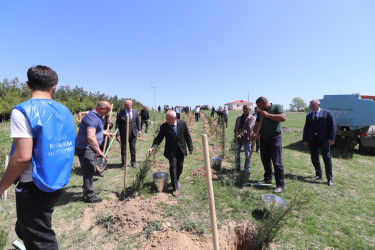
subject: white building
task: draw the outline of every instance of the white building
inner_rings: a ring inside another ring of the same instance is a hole
[[[253,109],[253,103],[251,102],[249,102],[241,100],[236,100],[232,102],[225,103],[224,106],[226,106],[228,110],[242,110],[244,105],[248,105],[251,109],[252,111]]]

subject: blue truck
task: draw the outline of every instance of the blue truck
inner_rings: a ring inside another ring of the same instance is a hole
[[[355,94],[349,95],[324,95],[323,99],[320,98],[321,108],[329,110],[332,112],[335,118],[337,127],[336,139],[336,143],[343,144],[348,148],[354,148],[358,143],[360,152],[375,154],[375,96]]]

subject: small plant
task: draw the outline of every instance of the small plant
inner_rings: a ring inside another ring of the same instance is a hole
[[[6,249],[5,248],[7,244],[8,237],[8,233],[2,230],[0,230],[0,250]]]
[[[180,225],[180,229],[181,231],[184,230],[190,232],[194,231],[197,227],[197,224],[196,226],[195,222],[188,220],[186,221],[185,221]]]
[[[159,147],[157,147],[152,154],[147,154],[145,159],[142,164],[138,172],[137,172],[135,180],[134,179],[132,187],[131,189],[133,193],[133,194],[140,191],[140,190],[143,186],[145,178],[146,178],[147,174],[154,164],[156,155],[159,149]],[[156,137],[159,132],[160,128],[161,127],[157,127],[154,131],[154,138]]]
[[[307,195],[303,195],[302,197],[296,198],[292,201],[290,205],[286,207],[280,206],[271,206],[270,210],[264,214],[264,217],[261,223],[258,227],[257,238],[254,242],[250,243],[247,247],[247,249],[266,249],[276,236],[280,229],[287,224],[282,222],[285,222],[289,215],[291,215],[292,209],[300,210],[303,204],[306,204],[309,200],[310,197]]]
[[[157,221],[147,221],[147,226],[146,224],[143,228],[143,231],[139,234],[142,236],[147,240],[150,239],[154,231],[162,231],[164,229],[161,222],[156,220]]]
[[[96,223],[96,225],[98,225],[106,229],[109,234],[110,234],[116,231],[114,225],[119,218],[110,213],[100,213],[98,216]]]

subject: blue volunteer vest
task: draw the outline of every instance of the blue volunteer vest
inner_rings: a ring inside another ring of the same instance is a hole
[[[75,146],[75,126],[73,117],[68,108],[52,99],[32,99],[17,105],[13,108],[22,112],[29,121],[33,138],[32,162],[33,166],[32,175],[33,181],[38,188],[45,192],[53,192],[60,189],[68,184],[73,162]]]

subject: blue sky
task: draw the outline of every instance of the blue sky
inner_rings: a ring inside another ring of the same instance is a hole
[[[156,0],[108,1],[78,0],[51,1],[0,0],[0,79],[18,77],[21,82],[26,81],[26,72],[29,67],[40,64],[50,66],[59,74],[59,85],[79,86],[90,92],[100,91],[107,94],[133,98],[149,106],[154,106],[152,82],[156,85],[156,104],[185,105],[207,104],[216,106],[238,99],[255,101],[258,96],[266,96],[270,102],[282,104],[287,109],[293,97],[301,97],[307,104],[311,99],[322,98],[324,94],[348,94],[355,93],[375,95],[374,87],[375,71],[375,1],[350,0],[271,0],[256,1],[188,0]]]

